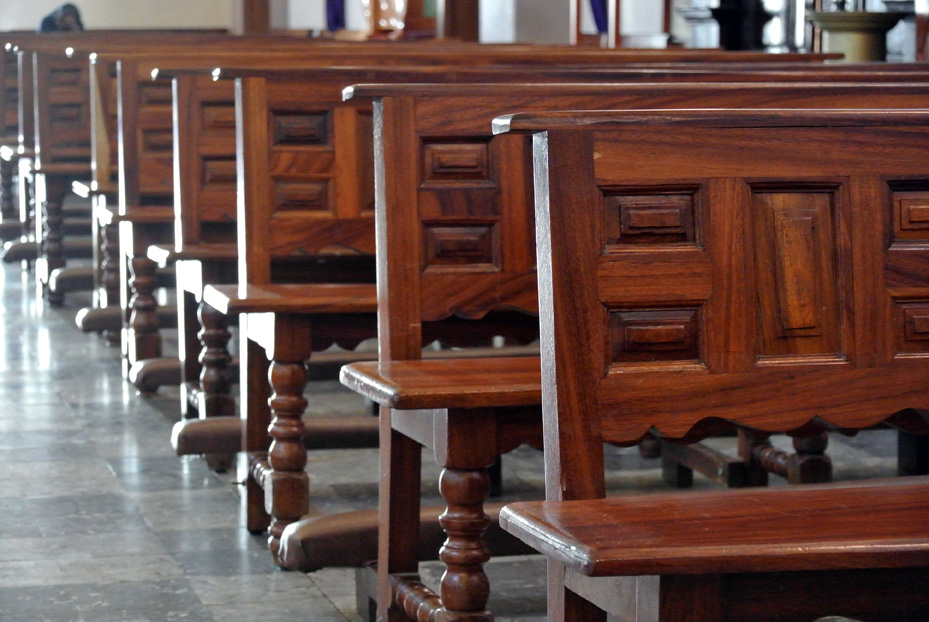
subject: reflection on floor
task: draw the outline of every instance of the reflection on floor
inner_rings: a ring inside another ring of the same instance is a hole
[[[0,604],[0,619],[6,622],[65,621],[225,621],[312,620],[318,622],[355,620],[354,574],[350,569],[330,569],[306,575],[275,569],[262,540],[244,531],[239,485],[233,475],[215,476],[198,457],[177,458],[169,445],[169,431],[177,416],[178,391],[163,389],[151,399],[138,398],[120,376],[118,349],[107,347],[99,336],[80,334],[72,320],[77,309],[90,303],[88,295],[70,294],[64,309],[51,310],[35,301],[33,276],[5,263],[0,274],[0,404]],[[313,451],[309,459],[314,513],[371,507],[376,503],[376,450]],[[488,567],[494,594],[491,606],[501,621],[544,621],[544,563],[534,557],[495,561]],[[834,440],[831,449],[838,477],[893,474],[893,436],[877,431],[850,442]],[[657,462],[640,458],[636,449],[610,450],[616,488],[634,492],[662,487]],[[524,448],[504,460],[505,488],[509,496],[528,498],[541,494],[542,465],[538,452]],[[359,413],[364,403],[334,382],[313,385],[315,409]],[[430,563],[424,570],[428,582],[438,580],[439,566]],[[435,482],[436,470],[428,465],[425,482]]]

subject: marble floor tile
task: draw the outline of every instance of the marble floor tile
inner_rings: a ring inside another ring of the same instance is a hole
[[[82,620],[105,622],[162,622],[212,622],[214,618],[208,609],[198,598],[188,581],[184,578],[161,580],[154,577],[146,581],[132,581],[103,585],[92,585],[81,591],[75,601]]]
[[[53,537],[0,538],[0,562],[30,561],[36,559],[38,551],[43,551],[58,562],[103,559],[115,557],[148,556],[160,556],[169,555],[168,550],[156,534],[139,530],[131,532],[111,532],[100,535],[72,535]]]
[[[0,618],[6,622],[32,622],[44,620],[59,622],[80,621],[80,615],[77,605],[77,594],[68,586],[12,587],[0,582]]]
[[[120,484],[106,463],[98,458],[84,460],[10,463],[0,464],[0,480],[3,484],[0,495],[28,498],[67,495],[94,495],[120,492]]]

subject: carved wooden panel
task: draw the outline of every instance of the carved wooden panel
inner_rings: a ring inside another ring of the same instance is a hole
[[[917,301],[898,301],[895,307],[896,348],[899,353],[929,353],[929,300],[919,300]]]
[[[330,184],[326,181],[306,182],[291,182],[277,181],[274,185],[275,211],[291,211],[295,210],[326,211],[330,210],[331,200],[329,196]]]
[[[171,129],[162,129],[150,128],[141,130],[141,140],[143,152],[157,154],[166,154],[171,155],[173,152],[173,133]]]
[[[810,189],[800,192],[769,190],[755,191],[752,196],[753,225],[755,242],[755,270],[758,304],[758,352],[762,357],[791,355],[838,354],[840,350],[839,311],[835,264],[836,245],[833,225],[835,197],[831,189]]]
[[[610,325],[612,362],[663,361],[695,361],[700,359],[698,320],[698,313],[696,308],[680,309],[637,310],[615,311],[610,312]]]
[[[159,105],[172,106],[172,87],[169,81],[160,80],[159,81],[140,85],[139,98],[139,103],[144,106]]]
[[[52,104],[49,108],[50,119],[52,124],[75,124],[80,122],[82,113],[82,104]]]
[[[894,232],[894,239],[899,240],[929,240],[929,190],[894,189],[892,184],[892,193]]]
[[[446,184],[463,185],[471,185],[464,182],[474,182],[485,185],[490,182],[488,144],[485,139],[480,141],[456,142],[441,141],[437,142],[424,141],[422,152],[422,171],[423,187]]]
[[[272,145],[302,145],[313,146],[328,145],[330,138],[330,121],[328,113],[302,113],[273,112],[270,116]]]
[[[202,131],[206,134],[214,132],[234,132],[235,128],[235,108],[233,103],[214,103],[203,105],[201,109],[201,119]]]
[[[50,88],[61,87],[65,87],[74,88],[80,85],[82,77],[82,69],[79,67],[51,67],[48,73]]]
[[[425,231],[424,241],[426,245],[425,254],[426,270],[452,268],[459,270],[475,270],[480,271],[495,270],[499,263],[499,242],[496,235],[497,227],[491,222],[482,223],[472,222],[458,224],[446,222],[424,223]]]
[[[204,157],[202,160],[202,178],[201,183],[204,190],[223,189],[228,189],[235,186],[237,178],[236,167],[236,161],[234,157]]]
[[[677,193],[606,195],[605,200],[606,218],[605,225],[606,245],[669,244],[696,243],[696,202],[695,191]]]

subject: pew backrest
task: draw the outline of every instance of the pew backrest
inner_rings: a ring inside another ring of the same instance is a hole
[[[507,314],[519,339],[526,339],[536,320],[511,315],[514,311],[534,316],[537,310],[530,146],[524,136],[491,136],[487,120],[499,113],[516,110],[625,108],[708,107],[728,106],[797,108],[812,105],[827,107],[922,107],[927,89],[919,85],[898,85],[886,90],[865,85],[757,84],[691,85],[630,84],[570,85],[387,85],[355,87],[350,97],[376,98],[376,178],[381,185],[376,198],[380,354],[383,359],[419,359],[422,342],[431,340],[430,327],[443,321],[492,320]],[[645,240],[660,235],[664,225],[645,216],[626,224],[630,236]],[[669,219],[680,208],[673,197],[657,197],[656,202],[667,202]],[[667,224],[668,236],[682,225]]]
[[[718,431],[720,422],[733,422],[760,433],[866,428],[886,420],[923,432],[927,424],[913,409],[925,409],[926,341],[922,323],[929,315],[929,234],[919,218],[929,201],[929,111],[848,110],[679,110],[518,114],[496,120],[497,128],[533,133],[542,339],[545,419],[547,447],[559,447],[550,463],[549,498],[583,498],[603,495],[601,441],[633,444],[650,432],[672,439],[697,440]],[[650,225],[649,236],[633,230],[638,225]]]

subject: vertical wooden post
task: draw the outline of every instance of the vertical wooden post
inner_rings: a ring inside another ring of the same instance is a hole
[[[921,61],[929,59],[929,50],[927,50],[929,42],[929,0],[916,0],[915,4],[916,20],[916,59]]]
[[[436,0],[436,25],[438,38],[455,39],[475,42],[479,41],[479,0]]]
[[[822,51],[821,38],[821,28],[813,24],[812,29],[811,52],[818,53]],[[823,0],[814,0],[812,10],[814,12],[818,12],[823,10]]]
[[[270,30],[270,0],[242,0],[243,34],[267,34]]]
[[[664,0],[663,11],[662,25],[662,29],[665,34],[669,35],[670,39],[672,20],[672,0]]]

